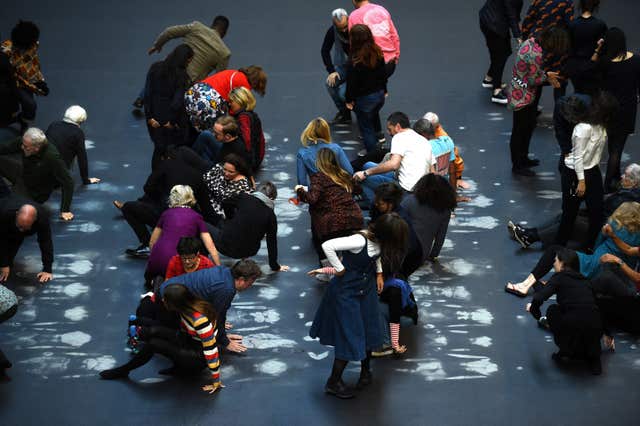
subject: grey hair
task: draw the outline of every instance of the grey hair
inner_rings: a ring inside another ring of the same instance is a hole
[[[64,116],[63,121],[73,124],[79,125],[87,120],[87,114],[85,109],[78,105],[73,105],[66,109]]]
[[[191,187],[187,185],[175,185],[171,190],[168,200],[168,204],[170,208],[183,206],[187,207],[191,207],[196,204],[196,200],[193,191]]]
[[[23,138],[29,139],[31,143],[34,147],[39,148],[44,147],[47,143],[47,139],[45,134],[40,128],[32,127],[27,129],[23,136]]]
[[[421,118],[414,123],[413,129],[415,132],[428,139],[432,139],[435,135],[436,127],[432,122],[425,118]]]
[[[333,19],[338,20],[340,20],[345,17],[348,17],[348,14],[346,10],[342,8],[338,8],[334,10],[333,10],[331,14]]]
[[[432,123],[433,125],[437,127],[440,124],[438,115],[432,112],[428,112],[422,117]]]
[[[640,166],[636,163],[632,163],[625,168],[625,177],[630,181],[632,188],[638,188],[640,185]]]
[[[274,183],[269,181],[258,186],[257,191],[262,193],[268,197],[269,199],[274,200],[277,198],[277,189]]]

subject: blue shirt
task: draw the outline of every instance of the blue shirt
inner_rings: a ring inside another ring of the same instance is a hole
[[[297,154],[297,180],[299,185],[309,186],[308,176],[318,172],[316,165],[317,154],[320,149],[329,149],[334,152],[341,168],[351,175],[353,174],[353,169],[348,159],[341,146],[336,143],[329,143],[319,142],[315,144],[310,143],[309,146],[300,148]]]
[[[596,241],[594,253],[590,255],[581,252],[577,252],[580,263],[580,271],[586,278],[594,278],[600,272],[600,264],[599,260],[602,255],[608,253],[612,254],[618,257],[628,264],[633,264],[634,260],[630,257],[622,253],[611,238],[604,238],[601,233],[597,241]],[[640,233],[630,233],[627,229],[620,227],[613,221],[609,221],[617,237],[632,247],[636,247],[640,245]]]
[[[235,284],[230,268],[223,266],[217,266],[210,268],[204,269],[171,278],[163,283],[160,288],[160,295],[162,296],[166,287],[172,284],[181,284],[188,288],[190,292],[210,303],[213,307],[217,314],[217,323],[218,333],[217,338],[222,347],[226,347],[229,342],[225,331],[226,314],[236,293]]]
[[[429,140],[431,147],[433,157],[436,163],[436,174],[443,176],[449,175],[449,164],[455,160],[454,144],[452,139],[448,136],[442,136],[435,139]]]

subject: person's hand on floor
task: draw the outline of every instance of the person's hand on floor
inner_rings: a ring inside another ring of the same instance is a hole
[[[285,272],[290,270],[290,267],[286,265],[280,265],[280,269],[277,271],[281,272]]]
[[[61,212],[60,214],[60,218],[65,221],[69,221],[73,220],[74,216],[75,215],[71,212]]]
[[[53,278],[53,277],[52,273],[44,272],[44,271],[37,274],[37,278],[40,283],[43,283],[51,281]]]
[[[100,182],[101,182],[101,180],[100,178],[92,177],[90,178],[89,179],[89,184],[96,184]]]
[[[231,338],[231,335],[229,335],[230,341],[226,348],[228,350],[232,352],[238,353],[242,353],[246,352],[247,348],[241,342],[241,340],[235,340]]]
[[[10,267],[8,266],[4,267],[0,267],[0,282],[6,282],[10,274]]]

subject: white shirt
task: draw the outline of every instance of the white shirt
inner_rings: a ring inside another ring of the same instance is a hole
[[[429,141],[410,128],[393,135],[390,153],[402,156],[401,164],[397,172],[398,181],[401,187],[407,191],[412,191],[415,185],[420,178],[429,172],[430,166],[436,163],[432,153],[431,145]]]
[[[586,123],[579,123],[574,128],[572,136],[572,151],[563,159],[567,168],[574,169],[579,180],[584,180],[584,170],[588,170],[598,165],[600,161],[604,147],[607,141],[607,135],[606,131],[603,127],[598,125],[594,126]]]
[[[380,255],[380,248],[378,244],[367,239],[361,234],[355,234],[351,236],[332,239],[327,241],[322,244],[322,247],[328,260],[337,272],[342,272],[345,268],[337,254],[338,251],[349,251],[355,254],[361,251],[365,244],[367,245],[367,253],[370,257],[374,257]],[[382,273],[382,266],[379,256],[376,261],[376,272]]]

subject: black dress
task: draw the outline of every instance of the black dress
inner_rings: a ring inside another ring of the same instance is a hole
[[[634,54],[631,58],[618,62],[608,62],[601,64],[603,76],[603,89],[609,92],[618,100],[620,107],[611,127],[628,134],[634,133],[635,128],[638,100],[638,96],[640,92],[640,56]]]
[[[607,30],[607,26],[605,22],[598,18],[592,16],[588,18],[579,17],[570,23],[569,28],[571,40],[571,49],[570,56],[565,66],[564,72],[572,81],[576,93],[593,94],[597,92],[600,82],[598,76],[596,63],[590,60],[597,46],[597,42],[604,37]]]
[[[557,298],[557,304],[551,305],[547,310],[546,316],[560,354],[567,357],[585,359],[599,365],[600,355],[600,341],[603,331],[602,321],[589,280],[579,273],[571,271],[563,271],[553,275],[546,285],[541,288],[534,294],[530,310],[533,317],[537,319],[541,317],[540,307],[543,302],[555,294]]]

